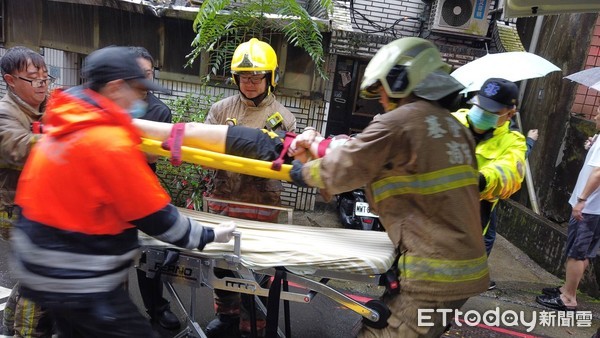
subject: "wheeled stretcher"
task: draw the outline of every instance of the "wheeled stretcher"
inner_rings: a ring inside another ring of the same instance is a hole
[[[203,251],[179,249],[140,233],[143,254],[138,266],[151,278],[160,277],[165,283],[166,287],[186,315],[187,327],[178,336],[206,337],[194,317],[196,304],[195,289],[204,286],[211,288],[267,297],[267,336],[285,336],[281,330],[268,332],[274,320],[276,326],[279,311],[270,312],[277,308],[280,298],[287,306],[287,301],[309,303],[319,293],[360,315],[375,326],[384,326],[387,320],[386,307],[380,301],[371,301],[365,304],[356,301],[326,284],[329,279],[362,282],[379,285],[395,262],[396,252],[386,233],[354,230],[285,225],[242,220],[201,212],[181,209],[182,213],[208,226],[234,219],[238,225],[235,241],[208,244]],[[172,283],[181,283],[192,288],[192,300],[188,311],[181,300]],[[271,288],[264,288],[255,279],[256,273],[274,277]],[[236,277],[217,278],[213,272],[214,267],[231,270]],[[288,282],[295,283],[307,292],[291,291],[286,287]],[[289,314],[286,310],[286,332],[289,332]]]

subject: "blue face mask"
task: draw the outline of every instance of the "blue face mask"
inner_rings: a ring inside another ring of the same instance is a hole
[[[134,101],[128,110],[128,111],[132,118],[139,118],[145,115],[145,114],[147,110],[147,103],[143,100],[139,100],[139,99]]]
[[[477,106],[473,106],[469,111],[467,115],[468,115],[470,121],[475,128],[486,131],[490,129],[495,128],[499,120],[500,116],[490,112],[484,110]]]

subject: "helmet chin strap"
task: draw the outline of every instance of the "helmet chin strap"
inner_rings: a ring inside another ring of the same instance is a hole
[[[243,97],[250,100],[258,107],[261,102],[269,95],[270,91],[270,87],[268,87],[266,91],[254,98],[249,98],[238,88],[239,91]]]

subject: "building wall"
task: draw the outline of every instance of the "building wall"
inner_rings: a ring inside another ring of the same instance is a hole
[[[597,108],[600,107],[600,92],[594,89],[591,89],[583,85],[578,84],[576,90],[575,98],[571,110],[572,114],[580,116],[587,119],[593,119],[597,114]],[[600,16],[592,28],[593,32],[589,48],[587,50],[587,56],[583,69],[587,69],[596,67],[600,67]]]
[[[353,6],[350,11],[352,26],[355,31],[370,34],[394,36],[417,36],[421,25],[419,20],[422,18],[423,12],[427,6],[422,0],[407,0],[403,1],[397,0],[356,0],[352,2],[346,1],[348,7]]]
[[[533,188],[537,196],[541,213],[546,217],[557,222],[568,221],[570,213],[569,199],[581,165],[573,164],[573,158],[578,158],[583,141],[570,141],[574,137],[586,137],[594,134],[592,129],[578,135],[570,132],[572,122],[577,117],[571,112],[575,95],[576,85],[562,77],[578,72],[584,68],[586,52],[591,41],[592,30],[598,21],[598,13],[579,13],[581,14],[543,16],[536,53],[560,67],[562,71],[550,73],[543,78],[528,80],[520,108],[520,116],[524,130],[537,128],[540,136],[528,159],[534,184]],[[527,189],[521,189],[518,201],[527,206]]]
[[[350,1],[339,1],[341,7],[350,18],[349,22],[339,25],[338,29],[333,31],[330,52],[337,55],[344,55],[367,59],[373,56],[380,47],[398,38],[411,36],[420,37],[433,41],[439,48],[445,61],[452,65],[456,68],[497,49],[494,40],[487,38],[460,35],[453,33],[444,33],[432,31],[431,27],[434,14],[431,10],[438,0],[429,1],[413,0],[355,0],[352,7]],[[488,0],[487,4],[491,11],[496,5],[496,1]],[[489,14],[488,21],[493,21]]]

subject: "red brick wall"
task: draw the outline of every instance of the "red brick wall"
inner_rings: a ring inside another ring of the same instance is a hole
[[[582,85],[577,85],[577,89],[575,99],[571,109],[572,113],[576,114],[588,119],[592,119],[597,113],[596,109],[600,106],[600,92]],[[600,16],[595,23],[593,36],[590,44],[584,69],[596,67],[600,67]]]

